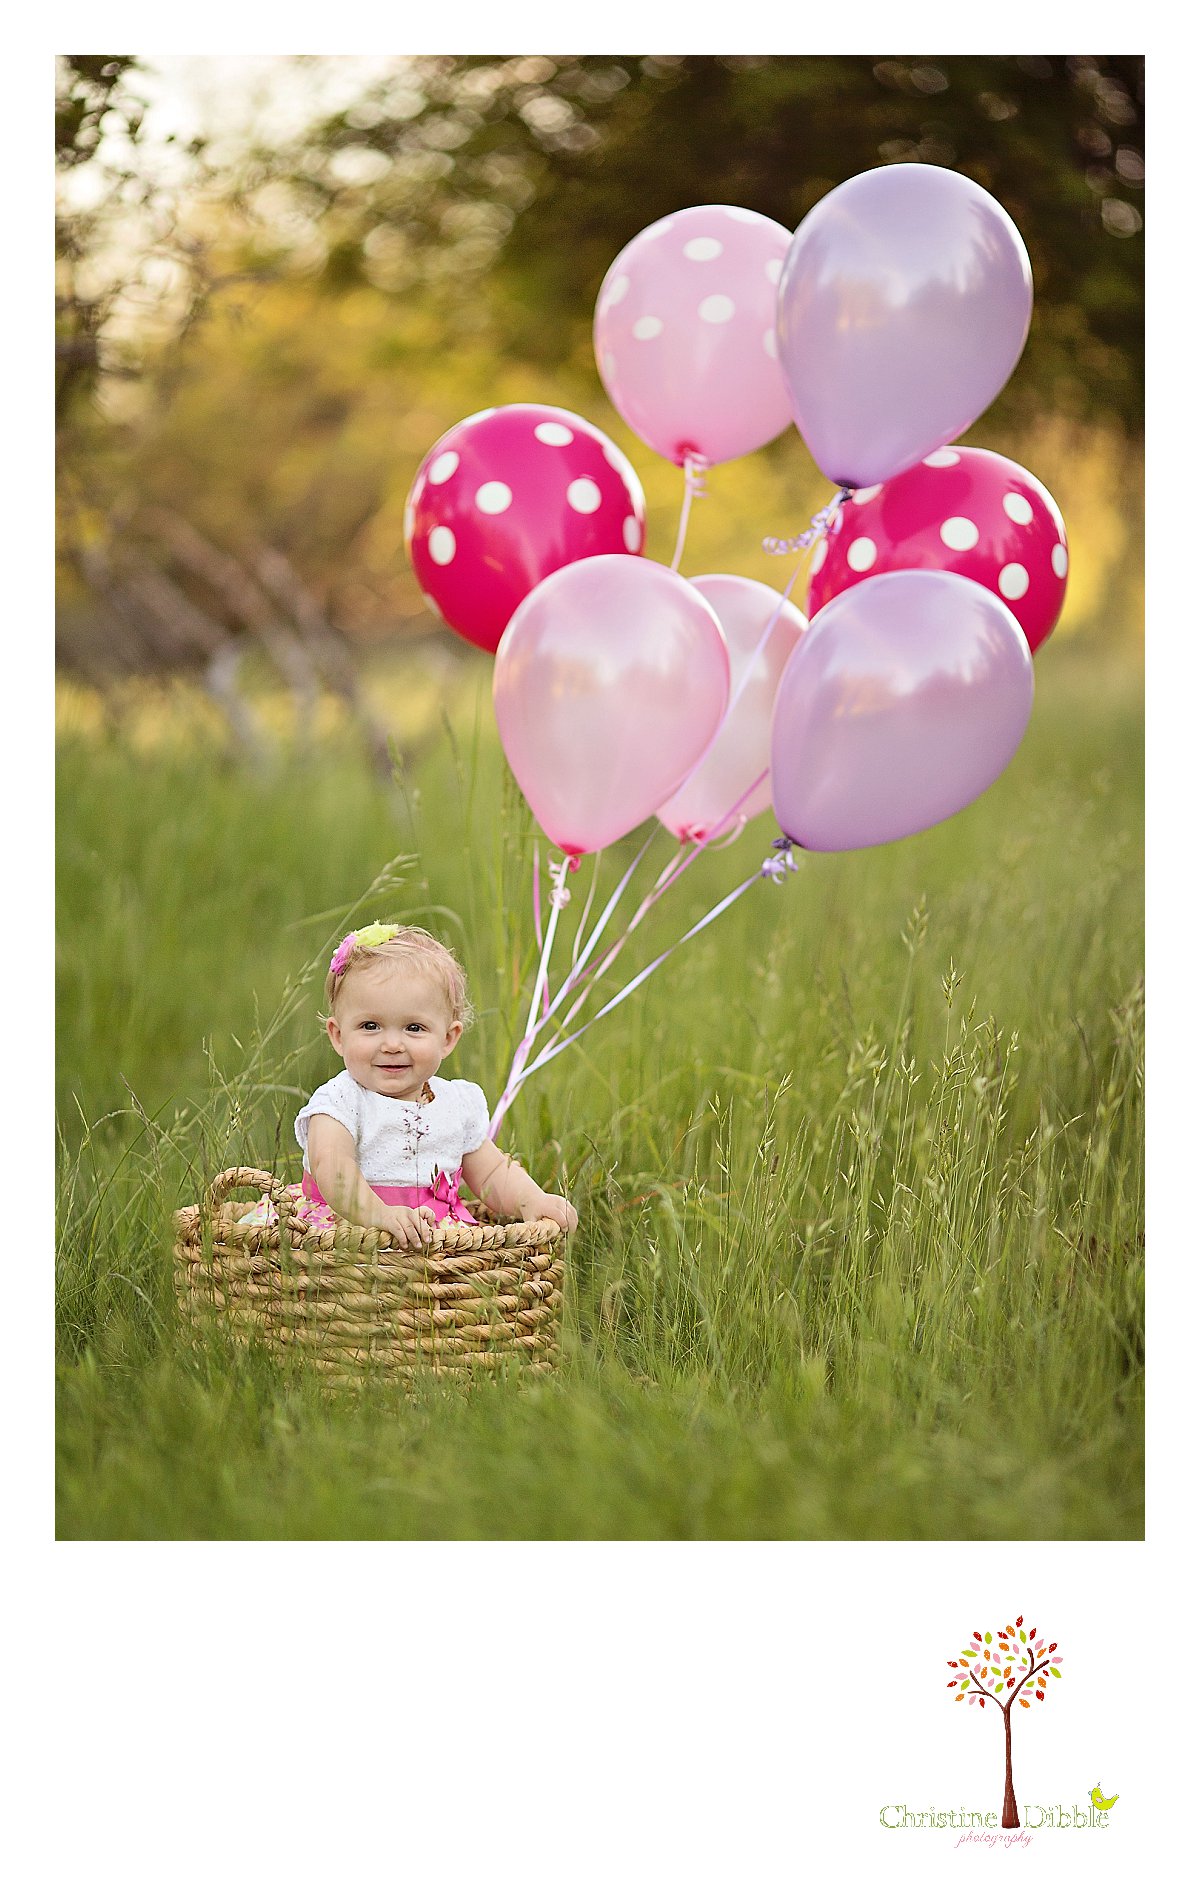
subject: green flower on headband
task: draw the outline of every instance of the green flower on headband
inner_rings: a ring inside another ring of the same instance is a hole
[[[400,932],[398,925],[376,922],[355,932],[355,944],[360,947],[368,947],[377,946],[395,937]]]
[[[330,962],[330,971],[336,978],[343,973],[357,947],[377,946],[394,938],[400,931],[397,925],[376,922],[362,929],[349,933],[340,942]]]

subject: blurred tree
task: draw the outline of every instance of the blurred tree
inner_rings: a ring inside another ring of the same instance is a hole
[[[677,471],[645,452],[606,405],[591,355],[591,314],[601,277],[621,247],[647,223],[684,203],[723,200],[753,207],[791,227],[839,180],[874,164],[914,159],[958,166],[1005,202],[1031,249],[1036,290],[1033,334],[1016,375],[971,438],[1032,465],[1068,512],[1075,566],[1067,619],[1129,628],[1138,622],[1136,433],[1141,423],[1141,60],[1133,58],[399,57],[348,107],[312,121],[290,144],[228,138],[220,164],[203,142],[162,145],[143,124],[142,63],[116,56],[63,56],[57,67],[61,659],[74,668],[207,667],[228,694],[235,650],[257,641],[303,694],[302,654],[323,671],[336,642],[427,632],[431,624],[403,552],[403,500],[423,451],[461,414],[491,403],[540,399],[592,414],[633,457],[647,489],[653,545],[670,549],[679,502]],[[780,581],[762,533],[795,530],[828,494],[792,429],[764,452],[720,470],[720,504],[698,509],[688,545],[703,567]]]
[[[1143,61],[1138,57],[477,56],[406,60],[346,109],[313,125],[290,153],[258,153],[257,182],[289,177],[298,213],[324,234],[323,277],[332,289],[363,280],[397,293],[424,283],[456,286],[464,317],[471,318],[470,281],[487,273],[502,346],[536,363],[559,363],[586,351],[596,291],[612,258],[639,229],[685,203],[726,201],[753,208],[792,228],[832,185],[881,161],[952,165],[990,190],[1012,214],[1030,249],[1035,281],[1035,319],[1022,369],[993,411],[1004,425],[1050,410],[1141,427]]]
[[[310,728],[320,683],[345,700],[382,775],[392,774],[386,736],[363,701],[343,638],[284,552],[264,540],[252,513],[239,516],[239,558],[175,510],[205,484],[161,478],[161,461],[172,453],[170,413],[189,386],[184,342],[217,288],[229,289],[241,273],[217,274],[215,259],[226,241],[220,224],[180,215],[213,180],[201,139],[179,153],[147,155],[141,143],[146,101],[138,87],[139,62],[131,56],[61,56],[56,65],[57,422],[60,580],[65,607],[58,620],[58,662],[100,684],[125,672],[195,671],[226,713],[233,737],[243,749],[256,749],[260,738],[238,688],[238,674],[249,642],[259,644],[296,699],[298,731]],[[112,414],[112,384],[136,381],[137,398],[122,417]],[[228,434],[219,423],[202,438],[217,455]],[[362,518],[379,506],[373,491]],[[230,482],[212,484],[224,498]]]
[[[103,377],[120,378],[138,374],[140,347],[158,320],[181,334],[197,316],[211,287],[206,248],[178,217],[180,198],[195,192],[205,175],[203,139],[149,161],[141,144],[146,101],[138,85],[141,63],[131,55],[60,55],[56,63],[56,416],[63,425],[80,399],[94,393]]]

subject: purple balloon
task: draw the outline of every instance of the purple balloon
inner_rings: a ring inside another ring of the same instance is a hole
[[[864,172],[845,181],[817,203],[798,227],[787,255],[778,298],[779,354],[797,425],[820,470],[838,484],[853,487],[885,482],[969,428],[1005,385],[1023,350],[1032,312],[1032,272],[1025,245],[1011,217],[989,193],[965,176],[937,165],[895,164]]]
[[[879,845],[929,828],[971,803],[1001,774],[1019,745],[1033,706],[1033,665],[1028,643],[1011,609],[979,583],[948,571],[908,570],[874,576],[837,596],[817,614],[783,670],[773,718],[771,771],[775,810],[785,834],[811,851],[835,851]]]

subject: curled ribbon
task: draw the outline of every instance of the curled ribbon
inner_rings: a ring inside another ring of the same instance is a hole
[[[683,459],[684,492],[676,544],[670,570],[677,572],[681,561],[686,538],[688,520],[693,499],[706,496],[705,476],[711,464],[705,456],[688,450]]]
[[[852,486],[843,485],[836,496],[813,516],[807,529],[799,535],[791,538],[765,537],[762,543],[764,551],[774,555],[781,555],[806,550],[827,533],[840,509],[855,490]]]
[[[792,839],[782,837],[776,839],[773,846],[775,854],[763,860],[760,875],[764,878],[769,878],[777,886],[785,880],[788,873],[797,873],[800,865],[794,860]]]
[[[580,865],[580,856],[576,854],[565,855],[562,861],[551,873],[552,886],[549,901],[552,910],[560,911],[568,905],[571,899],[571,894],[565,885],[567,876],[576,873]]]
[[[686,493],[691,498],[707,496],[706,476],[711,464],[703,455],[689,453],[685,457],[683,465]]]

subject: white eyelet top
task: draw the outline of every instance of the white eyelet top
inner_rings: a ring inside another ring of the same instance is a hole
[[[295,1137],[303,1152],[305,1169],[310,1171],[307,1142],[308,1122],[313,1115],[327,1115],[346,1127],[355,1139],[357,1163],[368,1184],[404,1186],[431,1185],[439,1171],[452,1180],[466,1155],[478,1149],[486,1137],[490,1118],[485,1095],[479,1085],[463,1080],[445,1080],[435,1075],[429,1082],[432,1101],[414,1102],[393,1099],[362,1087],[345,1070],[317,1089],[295,1120]]]

